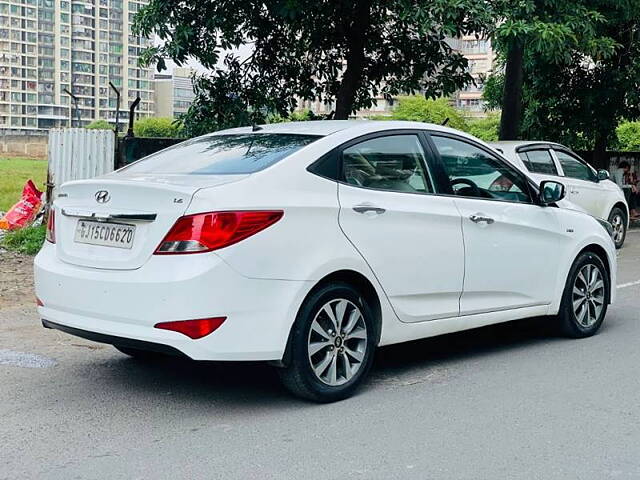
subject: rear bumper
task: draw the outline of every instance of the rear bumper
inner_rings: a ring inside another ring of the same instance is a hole
[[[215,254],[151,257],[142,268],[134,270],[105,270],[76,266],[62,262],[56,256],[54,247],[47,243],[35,259],[35,277],[36,295],[43,303],[38,312],[47,325],[74,335],[101,342],[141,348],[146,345],[155,350],[161,348],[179,352],[195,360],[278,360],[282,358],[289,332],[300,304],[310,286],[309,282],[295,281],[250,279],[239,274]],[[159,322],[215,317],[228,317],[224,324],[208,336],[195,340],[176,332],[153,328]]]
[[[49,329],[56,329],[72,335],[92,341],[147,351],[151,351],[176,356],[185,356],[182,352],[170,346],[161,344],[121,337],[96,333],[59,324],[42,319],[42,326]]]

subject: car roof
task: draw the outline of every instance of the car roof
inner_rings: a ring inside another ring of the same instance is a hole
[[[218,131],[208,135],[249,134],[253,133],[258,134],[270,133],[285,134],[297,134],[326,136],[338,132],[352,130],[360,134],[379,131],[403,129],[418,129],[452,133],[479,141],[475,137],[460,131],[439,125],[429,123],[391,120],[376,121],[372,120],[313,120],[315,121],[289,122],[259,125],[259,129],[254,131],[254,127],[248,126]]]
[[[539,141],[524,141],[518,140],[516,141],[499,141],[487,142],[490,146],[494,148],[499,147],[504,147],[516,150],[523,147],[527,147],[539,145],[549,145],[567,148],[562,145],[555,142],[537,140]]]

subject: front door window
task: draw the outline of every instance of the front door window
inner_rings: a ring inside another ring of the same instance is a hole
[[[444,169],[452,190],[458,196],[526,203],[530,203],[531,201],[525,178],[512,167],[478,147],[464,141],[448,137],[433,135],[432,139],[440,156]]]

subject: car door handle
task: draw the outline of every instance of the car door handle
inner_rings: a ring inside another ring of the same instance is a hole
[[[355,212],[363,214],[369,212],[373,212],[376,214],[382,214],[386,212],[386,209],[372,205],[358,205],[353,207],[353,209]]]
[[[488,224],[490,224],[494,223],[494,219],[480,214],[474,214],[469,217],[469,219],[475,223],[479,223],[484,222]]]
[[[580,191],[575,189],[571,189],[570,192],[570,193],[575,194],[579,194],[580,192]]]

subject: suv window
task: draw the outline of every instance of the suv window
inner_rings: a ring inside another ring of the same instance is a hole
[[[373,138],[351,146],[343,150],[342,154],[343,164],[343,175],[347,184],[375,189],[414,193],[419,192],[432,192],[431,184],[424,172],[425,156],[418,135],[396,135]]]
[[[577,158],[563,151],[555,150],[556,154],[566,177],[589,181],[593,181],[595,177],[590,167]]]
[[[260,133],[256,134],[210,135],[191,139],[144,158],[120,170],[130,173],[201,174],[241,174],[257,172],[274,164],[321,137],[310,135]]]
[[[528,170],[533,173],[556,175],[558,175],[558,172],[549,150],[543,149],[545,150],[531,150],[519,153],[519,155]]]
[[[433,135],[432,139],[440,155],[446,173],[449,179],[451,187],[455,194],[460,196],[531,203],[525,178],[514,168],[499,160],[480,148],[462,140],[446,137]]]

